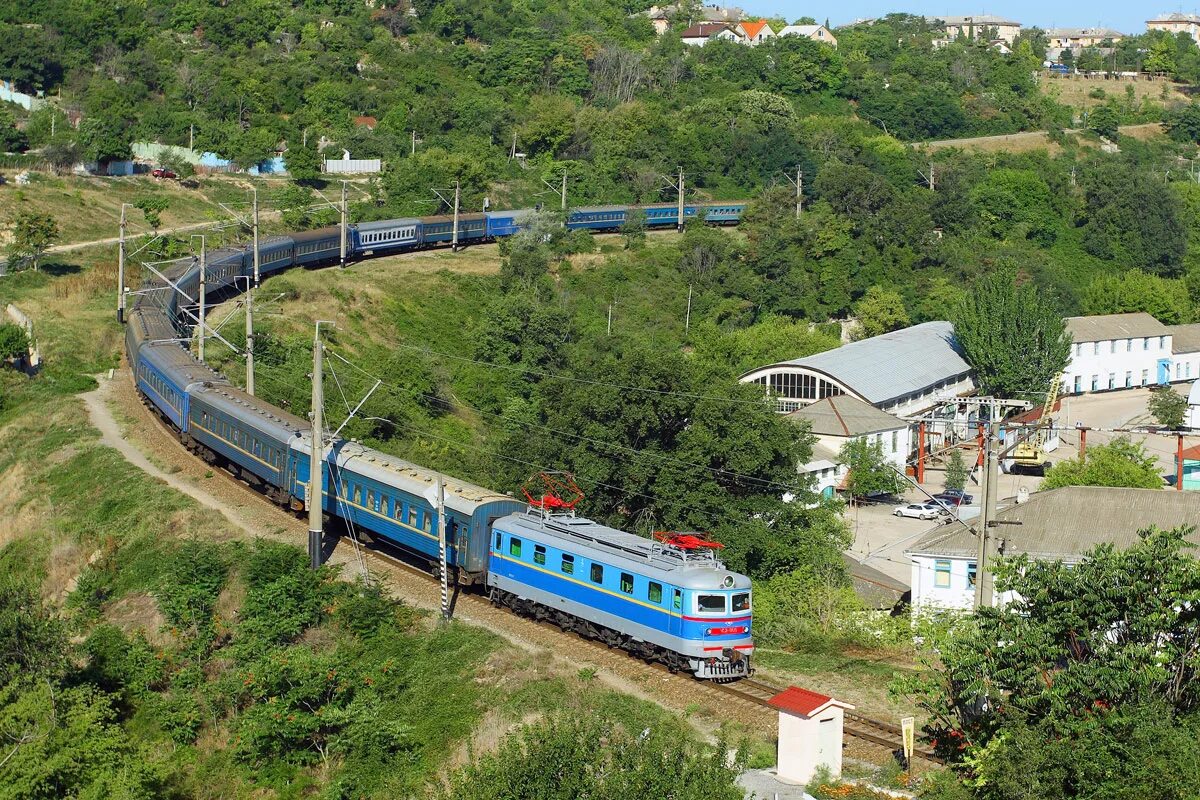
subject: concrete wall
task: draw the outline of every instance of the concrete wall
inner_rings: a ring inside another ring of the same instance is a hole
[[[1137,337],[1095,342],[1077,342],[1072,345],[1071,359],[1064,373],[1062,392],[1070,394],[1159,384],[1159,361],[1164,359],[1171,364],[1169,381],[1173,379],[1172,335],[1163,336]]]
[[[30,111],[40,109],[46,105],[46,101],[42,98],[37,97],[17,91],[13,84],[4,80],[0,80],[0,101],[9,102],[16,104]]]
[[[1200,352],[1192,352],[1190,353],[1174,353],[1171,380],[1173,382],[1194,380],[1200,377]]]

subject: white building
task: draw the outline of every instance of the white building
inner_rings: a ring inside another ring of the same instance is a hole
[[[700,23],[692,26],[681,33],[682,43],[689,46],[703,46],[712,40],[721,39],[737,42],[741,41],[741,37],[731,24],[717,22],[719,23]]]
[[[856,706],[793,685],[768,700],[769,705],[779,710],[778,727],[777,776],[784,781],[802,786],[810,782],[823,767],[834,779],[841,774],[842,762],[844,712]]]
[[[1049,43],[1048,49],[1069,49],[1077,51],[1090,47],[1098,47],[1107,42],[1116,43],[1124,39],[1124,34],[1113,29],[1098,27],[1093,28],[1050,28],[1045,31]]]
[[[1191,387],[1188,396],[1188,409],[1184,424],[1193,430],[1200,430],[1200,380],[1197,380]]]
[[[1066,318],[1066,327],[1072,338],[1071,358],[1064,372],[1062,392],[1075,394],[1170,383],[1174,363],[1172,334],[1170,329],[1146,312]]]
[[[817,25],[789,25],[782,28],[778,33],[778,37],[791,36],[798,36],[837,47],[837,38],[823,25]]]
[[[1187,381],[1200,377],[1200,322],[1191,324],[1167,326],[1172,338],[1172,350],[1173,372],[1171,378],[1171,382]]]
[[[741,37],[742,42],[751,46],[755,46],[775,37],[775,33],[766,20],[742,21],[737,24],[735,30]]]
[[[744,374],[738,379],[744,383],[758,383],[778,397],[780,412],[789,412],[832,396],[851,395],[895,416],[911,416],[942,406],[948,398],[972,394],[975,389],[970,367],[963,356],[950,322],[933,321],[847,344],[829,351],[760,367]]]
[[[1175,13],[1162,14],[1146,22],[1147,30],[1152,31],[1158,30],[1165,31],[1173,35],[1180,33],[1186,33],[1200,44],[1200,17],[1195,14]]]
[[[1071,486],[1033,494],[1027,502],[1006,508],[997,513],[1001,525],[994,529],[1000,555],[1027,554],[1030,558],[1078,563],[1087,552],[1106,542],[1125,549],[1137,541],[1138,531],[1152,525],[1164,529],[1200,525],[1200,504],[1192,493],[1169,490]],[[978,541],[973,531],[960,523],[952,522],[933,530],[906,552],[911,560],[911,600],[914,613],[940,609],[971,609],[974,599]],[[1001,606],[1011,599],[1012,593],[996,593],[994,603]],[[1200,542],[1195,532],[1190,540]]]
[[[998,16],[983,14],[964,16],[944,16],[936,18],[943,23],[946,36],[951,40],[962,38],[991,41],[1000,40],[1011,46],[1021,29],[1021,23]]]
[[[848,470],[840,459],[840,450],[847,442],[858,439],[874,444],[878,443],[885,459],[903,474],[912,446],[911,428],[909,423],[877,409],[869,403],[852,396],[843,394],[828,397],[803,407],[789,414],[788,418],[797,422],[807,422],[817,441],[813,449],[813,457],[807,464],[799,465],[799,472],[814,476],[815,490],[828,498],[842,485]]]

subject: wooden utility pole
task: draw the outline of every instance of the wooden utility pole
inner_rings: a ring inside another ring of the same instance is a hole
[[[253,298],[254,286],[247,286],[245,309],[246,318],[245,322],[246,350],[245,354],[246,372],[246,391],[250,396],[255,396],[254,359]]]
[[[257,188],[253,188],[253,214],[252,219],[253,241],[253,288],[258,287],[260,282],[260,260],[259,237],[259,209],[257,197]]]
[[[324,465],[323,416],[323,346],[320,335],[320,328],[323,321],[318,320],[315,325],[313,356],[311,429],[310,476],[306,494],[309,507],[308,552],[312,570],[318,569],[321,564],[323,536],[323,487]],[[323,323],[332,326],[332,321]]]
[[[347,180],[342,180],[341,207],[340,232],[340,267],[345,268],[346,264],[347,248]]]
[[[117,307],[117,317],[119,324],[124,322],[126,308],[125,285],[125,273],[126,251],[125,239],[126,231],[126,208],[128,204],[122,203],[120,212],[119,235],[118,268]]]
[[[455,182],[455,191],[453,209],[452,236],[452,252],[458,251],[459,231],[459,216],[460,194],[460,183],[457,179]]]
[[[684,194],[685,192],[684,173],[681,166],[678,173],[678,182],[677,187],[678,191],[677,212],[677,230],[682,231],[684,227]]]

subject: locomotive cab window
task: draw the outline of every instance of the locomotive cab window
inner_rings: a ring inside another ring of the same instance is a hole
[[[648,591],[647,596],[651,603],[662,603],[662,585],[655,582],[650,582],[648,585]]]
[[[634,580],[631,574],[622,572],[620,575],[620,587],[621,591],[627,594],[632,594],[634,587]]]
[[[602,565],[593,563],[590,570],[591,581],[598,584],[603,582],[603,574],[604,570]]]
[[[499,552],[502,548],[502,533],[497,532],[495,536],[495,549]]]
[[[510,541],[509,551],[512,556],[519,558],[521,557],[522,547],[522,542],[520,539],[514,537]]]
[[[702,595],[697,595],[697,610],[701,613],[725,613],[726,609],[726,595]]]
[[[533,559],[536,564],[543,565],[546,563],[546,547],[539,545],[535,545],[535,547]]]
[[[735,593],[732,597],[732,610],[735,612],[749,611],[750,607],[750,596],[748,592],[744,592],[742,593]]]
[[[563,554],[561,561],[561,571],[565,574],[570,575],[574,573],[574,556],[565,554]]]
[[[673,598],[672,605],[674,610],[678,611],[682,611],[682,592],[678,589],[673,589]]]

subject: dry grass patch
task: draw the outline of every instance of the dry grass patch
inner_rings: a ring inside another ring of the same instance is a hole
[[[103,611],[103,616],[106,621],[119,628],[129,636],[141,632],[152,646],[159,649],[175,648],[179,641],[170,631],[169,623],[161,611],[155,598],[145,593],[133,593],[125,596],[115,601]]]

